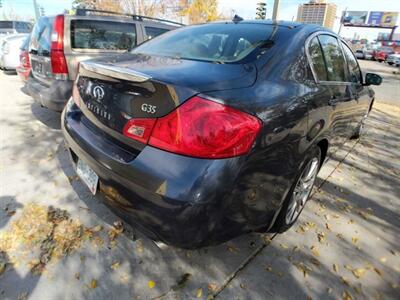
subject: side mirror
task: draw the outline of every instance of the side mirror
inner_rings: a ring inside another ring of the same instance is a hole
[[[370,85],[379,85],[381,84],[383,80],[381,76],[377,74],[373,73],[366,73],[365,80],[365,85],[369,86]]]

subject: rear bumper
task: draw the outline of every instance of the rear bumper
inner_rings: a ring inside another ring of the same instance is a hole
[[[105,195],[106,203],[113,211],[127,222],[140,229],[152,238],[184,248],[193,248],[220,243],[247,231],[245,226],[232,227],[224,221],[224,215],[228,213],[224,209],[224,205],[232,195],[233,187],[243,161],[243,157],[216,160],[198,159],[177,155],[147,146],[140,152],[133,154],[134,158],[126,161],[124,157],[130,157],[126,152],[115,144],[108,143],[105,139],[98,136],[87,127],[79,120],[82,116],[80,110],[76,110],[76,106],[69,103],[62,113],[62,131],[74,165],[81,159],[93,169],[99,177],[99,189]]]
[[[55,111],[61,112],[70,97],[72,93],[73,81],[65,80],[56,80],[52,81],[49,85],[46,85],[34,78],[31,74],[28,78],[26,85],[29,93],[36,102],[43,106]]]
[[[20,66],[18,67],[17,67],[16,71],[22,81],[25,82],[29,79],[30,72],[30,68],[25,68]]]

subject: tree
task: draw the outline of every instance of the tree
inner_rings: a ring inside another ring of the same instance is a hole
[[[257,2],[256,15],[256,19],[265,19],[266,17],[266,3],[264,2],[259,2],[258,4]]]
[[[122,14],[123,10],[121,4],[121,2],[117,0],[73,0],[73,4],[72,4],[74,9],[78,9],[82,8],[93,9],[104,10],[106,11],[121,12]]]
[[[217,0],[193,0],[188,6],[187,8],[182,10],[182,15],[189,17],[189,23],[193,24],[214,21],[221,18],[217,11],[218,5]]]

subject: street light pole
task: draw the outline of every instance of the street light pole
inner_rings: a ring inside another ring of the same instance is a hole
[[[279,13],[279,10],[280,0],[275,0],[274,3],[272,18],[273,21],[277,21]]]
[[[33,3],[35,15],[36,22],[39,18],[39,11],[36,0],[33,0]]]

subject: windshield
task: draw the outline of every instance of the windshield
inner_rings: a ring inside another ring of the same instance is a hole
[[[131,51],[133,53],[190,59],[226,63],[239,61],[244,58],[260,45],[267,41],[271,34],[273,26],[264,24],[245,24],[223,23],[217,23],[213,24],[207,24],[184,27],[164,34],[141,45]]]
[[[0,21],[0,29],[13,29],[13,22],[11,21]]]

